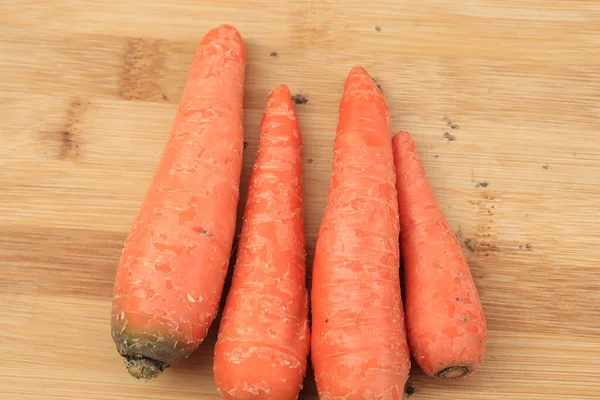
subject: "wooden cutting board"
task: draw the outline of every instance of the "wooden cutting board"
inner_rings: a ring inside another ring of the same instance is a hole
[[[245,107],[246,146],[242,190],[244,196],[257,145],[259,122],[268,92],[280,82],[309,101],[297,107],[305,142],[305,191],[308,255],[312,259],[317,229],[324,210],[342,84],[351,66],[364,65],[381,85],[391,108],[393,129],[405,128],[414,134],[434,189],[468,257],[488,318],[490,341],[484,365],[477,374],[461,382],[437,382],[413,367],[411,399],[592,399],[600,388],[600,228],[600,2],[579,0],[362,1],[188,0],[23,1],[3,0],[0,4],[0,104],[0,399],[217,399],[212,373],[212,354],[217,324],[197,353],[153,382],[138,382],[128,375],[110,337],[109,318],[113,277],[126,234],[143,197],[170,128],[193,52],[206,30],[221,23],[235,23],[246,40],[248,55]],[[309,374],[300,399],[317,399],[313,377]]]

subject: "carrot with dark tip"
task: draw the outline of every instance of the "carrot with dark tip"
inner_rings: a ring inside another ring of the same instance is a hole
[[[113,338],[120,354],[124,357],[128,371],[136,378],[154,378],[173,362],[188,356],[201,344],[216,314],[227,270],[235,230],[243,145],[243,87],[246,58],[242,38],[235,28],[225,25],[207,32],[194,57],[172,128],[148,191],[126,241],[116,273],[111,321]]]
[[[461,378],[472,373],[481,365],[484,356],[487,337],[486,321],[480,299],[464,254],[435,197],[426,175],[414,142],[408,133],[400,132],[392,139],[396,169],[401,232],[401,248],[405,287],[405,304],[407,329],[410,348],[415,360],[426,374],[443,379]]]
[[[406,339],[399,276],[399,221],[388,107],[383,95],[367,72],[362,68],[358,67],[351,70],[346,80],[339,111],[339,121],[335,140],[333,167],[326,209],[318,235],[314,260],[311,298],[312,310],[312,361],[320,400],[342,399],[349,400],[396,400],[402,398],[410,366],[409,350]]]
[[[290,93],[286,86],[282,85],[275,88],[269,96],[261,127],[258,154],[250,180],[248,197],[230,292],[227,297],[215,350],[214,365],[215,380],[222,397],[226,399],[295,400],[298,396],[306,370],[310,341],[308,318],[308,297],[305,284],[305,260],[303,215],[301,136]]]

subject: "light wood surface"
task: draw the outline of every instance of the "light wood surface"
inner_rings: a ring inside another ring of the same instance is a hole
[[[364,65],[378,80],[390,104],[394,128],[413,132],[430,178],[451,223],[465,247],[488,319],[490,339],[485,363],[477,374],[461,382],[437,382],[412,369],[413,399],[593,399],[600,388],[600,84],[600,2],[592,0],[343,1],[135,0],[73,1],[0,1],[0,392],[1,399],[218,399],[212,376],[212,355],[216,323],[204,345],[190,358],[149,384],[132,379],[127,373],[109,335],[109,314],[113,279],[122,244],[148,184],[172,122],[192,55],[204,32],[221,23],[235,23],[246,41],[248,56],[245,107],[246,141],[243,194],[257,147],[258,126],[268,91],[281,82],[310,101],[297,107],[305,143],[305,192],[308,254],[310,261],[326,198],[339,99],[346,74],[353,65]],[[315,384],[309,374],[300,399],[317,399]]]

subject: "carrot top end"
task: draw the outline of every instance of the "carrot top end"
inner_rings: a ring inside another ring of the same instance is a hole
[[[136,356],[134,357],[125,357],[125,364],[128,371],[134,378],[139,379],[143,379],[148,380],[153,379],[159,376],[167,366],[165,363],[158,361],[145,357],[140,357]]]
[[[472,370],[469,366],[461,365],[451,366],[444,369],[436,373],[436,377],[443,379],[455,379],[463,377],[469,375]]]

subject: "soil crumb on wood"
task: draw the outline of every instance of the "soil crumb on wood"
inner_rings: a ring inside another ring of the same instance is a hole
[[[475,252],[475,248],[472,244],[472,240],[470,239],[465,239],[464,242],[466,248],[471,252]]]
[[[381,85],[377,83],[377,79],[374,77],[372,77],[373,82],[374,82],[380,91],[383,92],[383,89]]]
[[[297,94],[292,96],[292,99],[296,105],[302,105],[308,103],[309,100],[303,95],[301,94]]]
[[[274,51],[270,53],[270,57],[277,57],[278,55],[278,53]]]
[[[456,140],[456,136],[449,133],[450,132],[445,132],[444,134],[444,138],[445,138],[449,141],[454,141]]]
[[[548,170],[549,169],[549,165],[547,164],[546,164],[542,166],[543,169]]]
[[[484,181],[483,182],[479,182],[477,183],[477,187],[482,187],[484,188],[489,186],[489,183]]]
[[[309,158],[308,160],[307,158],[307,163],[310,164],[311,164],[315,161],[311,158]]]
[[[456,123],[454,123],[446,114],[443,118],[446,122],[447,127],[448,127],[453,130],[461,129],[460,128],[460,126]]]
[[[375,26],[375,31],[377,32],[381,32],[381,27],[379,26]]]

